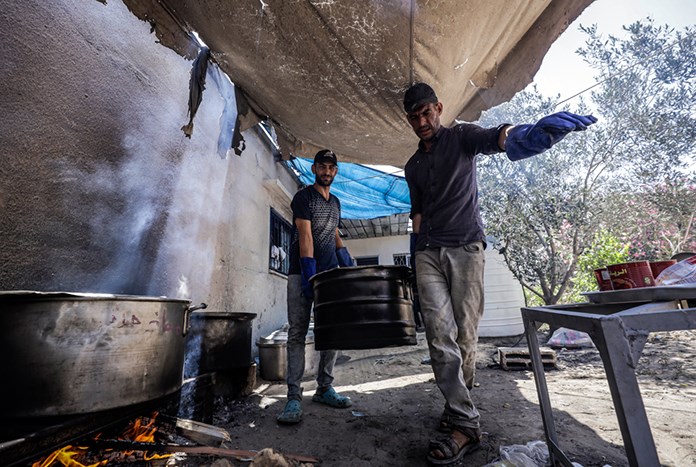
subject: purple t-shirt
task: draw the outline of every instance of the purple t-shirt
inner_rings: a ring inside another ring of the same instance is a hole
[[[450,247],[463,245],[478,241],[484,241],[485,237],[479,209],[475,159],[477,154],[492,154],[502,152],[498,145],[498,138],[501,127],[489,129],[466,123],[457,125],[451,128],[441,127],[436,134],[430,152],[425,152],[422,142],[414,155],[410,158],[405,167],[405,177],[409,187],[411,203],[411,218],[415,214],[421,214],[422,218],[416,249],[420,251],[428,247]]]
[[[321,272],[338,266],[336,254],[336,230],[339,226],[340,216],[340,203],[337,197],[331,193],[328,200],[311,185],[302,189],[295,194],[291,203],[293,218],[292,240],[290,250],[290,257],[289,274],[297,274],[301,272],[300,266],[299,235],[295,222],[298,218],[310,221],[313,240],[314,255],[317,265],[317,272]]]

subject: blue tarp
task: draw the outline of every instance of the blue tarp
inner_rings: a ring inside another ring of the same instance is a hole
[[[410,203],[409,190],[404,177],[390,174],[360,164],[340,162],[338,173],[331,187],[331,192],[338,197],[341,203],[342,219],[369,219],[410,212]],[[295,158],[285,162],[290,169],[295,171],[304,185],[312,185],[315,181],[315,177],[311,171],[312,159]]]

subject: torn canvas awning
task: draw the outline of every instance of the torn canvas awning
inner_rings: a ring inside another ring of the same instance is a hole
[[[338,173],[331,187],[331,192],[337,196],[341,203],[341,218],[346,219],[372,219],[385,216],[410,212],[410,200],[408,187],[404,177],[390,174],[360,164],[340,162]],[[315,183],[315,177],[311,170],[313,160],[301,158],[296,158],[285,162],[290,169],[294,170],[303,184],[309,185]]]
[[[448,126],[455,120],[476,121],[482,111],[507,101],[530,83],[550,45],[593,0],[359,0],[341,1],[233,0],[123,0],[130,10],[152,26],[160,43],[193,60],[199,50],[193,32],[210,48],[211,58],[228,75],[246,101],[247,111],[238,110],[245,119],[268,119],[278,132],[282,158],[294,156],[310,157],[320,149],[329,148],[343,161],[402,167],[419,142],[405,118],[402,103],[404,91],[417,80],[431,83],[444,105],[441,121]]]

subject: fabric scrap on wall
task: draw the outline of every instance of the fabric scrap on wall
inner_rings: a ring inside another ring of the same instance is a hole
[[[189,85],[189,97],[188,108],[189,122],[180,129],[185,133],[186,137],[191,138],[193,127],[193,120],[202,100],[202,95],[205,88],[205,83],[209,58],[210,54],[210,49],[203,47],[199,53],[198,57],[194,60]]]

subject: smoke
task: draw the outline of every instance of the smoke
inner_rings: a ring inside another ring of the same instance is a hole
[[[80,166],[70,160],[60,164],[64,180],[74,181],[78,197],[66,197],[64,208],[80,227],[78,234],[85,238],[71,238],[82,257],[67,280],[74,283],[79,291],[135,295],[165,296],[190,299],[203,290],[208,293],[216,259],[218,230],[225,223],[225,184],[230,160],[218,157],[218,143],[224,134],[231,133],[230,120],[237,116],[230,113],[230,92],[220,93],[220,86],[232,87],[232,83],[218,78],[209,80],[196,119],[196,130],[188,141],[178,129],[186,116],[186,95],[144,104],[123,114],[124,121],[115,123],[109,138],[116,138],[116,143],[109,146],[111,152],[90,159],[88,164]],[[187,64],[182,62],[183,83],[188,83]],[[157,109],[153,119],[153,108]]]
[[[126,156],[120,163],[99,162],[78,174],[82,193],[77,207],[75,198],[66,199],[69,211],[87,223],[88,255],[94,264],[87,264],[84,268],[95,270],[82,280],[85,291],[130,294],[143,294],[146,289],[146,276],[151,268],[152,252],[149,248],[157,243],[158,227],[166,216],[166,197],[162,196],[162,187],[151,174],[163,172],[156,158],[149,157],[145,147],[136,136],[125,135],[123,144]]]
[[[220,87],[232,87],[232,83],[219,77],[208,80],[202,103],[196,116],[196,129],[179,164],[176,182],[172,188],[170,202],[167,207],[166,223],[163,227],[162,241],[159,246],[148,293],[155,295],[164,295],[206,301],[207,297],[199,297],[203,290],[208,293],[218,255],[218,233],[228,222],[230,200],[225,198],[225,187],[230,161],[219,157],[219,142],[223,139],[230,141],[234,127],[228,124],[237,116],[230,114],[230,99],[234,99],[234,93],[220,91]],[[212,66],[208,70],[215,73],[217,68]]]

